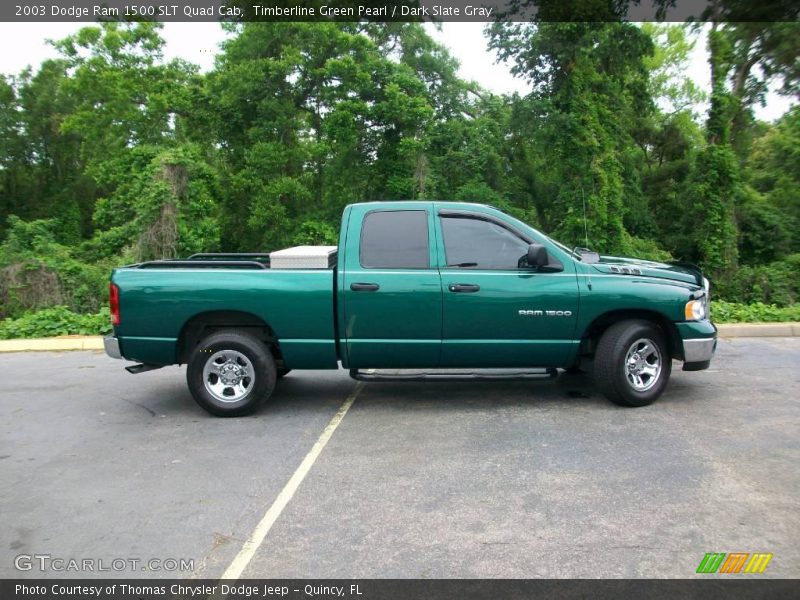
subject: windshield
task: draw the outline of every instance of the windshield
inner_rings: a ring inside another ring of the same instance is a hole
[[[538,233],[548,241],[558,247],[565,252],[578,261],[582,261],[583,259],[578,247],[574,248],[570,248],[566,246],[562,243],[540,232]]]
[[[580,253],[575,249],[569,248],[562,243],[556,240],[518,219],[507,213],[503,213],[504,216],[521,225],[522,225],[535,232],[535,233],[559,248],[576,260],[581,261],[582,259]]]
[[[571,249],[566,246],[558,241],[546,235],[542,234],[549,241],[572,256],[574,258],[581,261],[581,256],[577,249]]]

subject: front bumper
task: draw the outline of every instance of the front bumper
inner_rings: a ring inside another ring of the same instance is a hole
[[[683,340],[684,357],[684,361],[688,363],[706,362],[711,360],[715,351],[717,342],[716,338],[699,338],[697,339],[687,339]]]
[[[681,338],[684,364],[682,370],[689,371],[702,370],[708,368],[717,346],[717,328],[708,320],[701,321],[676,323]]]
[[[121,350],[120,352],[119,342],[117,338],[111,335],[104,337],[104,345],[105,353],[110,357],[117,359],[122,359]]]

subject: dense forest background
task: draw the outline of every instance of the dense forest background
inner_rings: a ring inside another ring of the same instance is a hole
[[[685,73],[694,38],[687,26],[625,23],[496,23],[487,28],[491,48],[533,87],[528,96],[498,96],[458,77],[456,61],[416,23],[332,23],[230,24],[231,32],[209,74],[182,60],[164,61],[157,23],[110,23],[88,27],[55,44],[60,57],[0,81],[0,317],[18,317],[40,309],[95,314],[105,303],[109,269],[123,263],[209,251],[265,251],[292,244],[335,243],[342,207],[351,202],[387,199],[453,199],[494,204],[569,245],[589,245],[600,252],[697,262],[709,273],[717,298],[744,303],[795,305],[800,294],[800,109],[796,106],[775,123],[758,122],[752,112],[771,85],[796,98],[800,73],[798,23],[712,23],[707,35],[712,89],[706,97]],[[695,113],[701,100],[710,103],[708,116]]]

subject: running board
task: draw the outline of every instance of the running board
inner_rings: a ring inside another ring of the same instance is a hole
[[[357,369],[349,369],[350,377],[358,381],[371,382],[425,381],[514,381],[551,379],[557,377],[558,373],[557,368],[544,368],[525,371],[515,371],[494,373],[490,372],[445,372],[441,373],[431,372],[400,374],[380,374],[371,369],[365,372]]]
[[[137,374],[158,369],[162,368],[165,365],[140,364],[130,366],[126,367],[125,366],[125,370],[132,374]]]

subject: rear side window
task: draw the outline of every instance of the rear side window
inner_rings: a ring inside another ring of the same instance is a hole
[[[365,268],[397,268],[420,269],[429,267],[428,225],[428,213],[423,210],[405,210],[403,211],[379,211],[368,213],[363,220],[360,247],[360,265]]]

